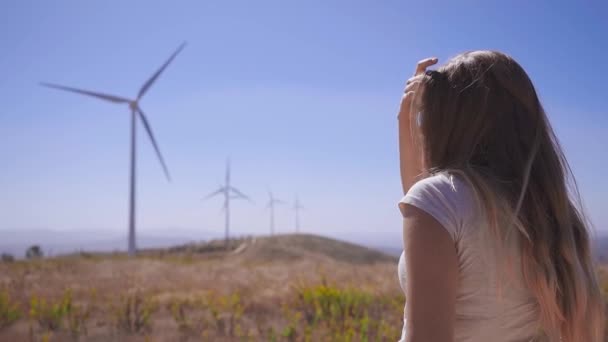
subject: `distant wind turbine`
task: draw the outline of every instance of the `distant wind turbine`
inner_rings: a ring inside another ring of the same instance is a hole
[[[268,192],[269,196],[269,201],[266,207],[270,209],[270,232],[271,236],[274,235],[275,229],[275,205],[278,204],[285,204],[285,202],[281,200],[274,197],[273,193],[269,190]]]
[[[295,212],[295,227],[296,233],[299,233],[300,231],[300,218],[299,214],[301,209],[304,209],[299,200],[299,198],[297,194],[296,196],[293,208]]]
[[[251,202],[253,202],[250,198],[237,189],[231,185],[230,168],[230,160],[227,160],[226,166],[225,183],[224,185],[220,185],[219,189],[205,197],[204,200],[209,199],[217,195],[223,195],[224,199],[223,209],[225,213],[225,245],[227,249],[229,241],[230,225],[230,199],[245,199]]]
[[[93,97],[114,103],[121,104],[128,104],[131,114],[131,140],[130,163],[130,190],[129,213],[129,223],[128,252],[129,256],[134,256],[136,253],[135,221],[136,217],[135,199],[136,185],[136,132],[137,118],[140,119],[150,139],[168,181],[170,181],[170,175],[152,131],[151,127],[147,118],[139,104],[141,99],[151,87],[166,68],[186,45],[184,41],[175,51],[170,57],[141,87],[135,99],[130,99],[118,96],[55,84],[47,83],[41,83],[42,86]]]

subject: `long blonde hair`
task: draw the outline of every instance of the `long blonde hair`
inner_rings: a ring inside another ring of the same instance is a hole
[[[582,212],[576,183],[531,81],[521,66],[510,57],[500,52],[488,51],[474,51],[459,55],[437,70],[427,72],[422,84],[420,131],[425,165],[430,173],[454,169],[470,180],[479,195],[499,246],[513,236],[518,238],[521,256],[521,269],[526,285],[537,300],[542,331],[551,341],[576,342],[603,342],[604,324],[604,306],[591,254],[589,226]],[[505,217],[510,217],[512,225],[498,224]]]

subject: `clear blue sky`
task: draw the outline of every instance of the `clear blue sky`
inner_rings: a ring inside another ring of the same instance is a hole
[[[608,115],[607,105],[608,6],[603,2],[511,1],[406,2],[402,1],[55,1],[6,0],[0,6],[0,102],[0,229],[48,229],[67,230],[100,229],[125,233],[127,218],[129,118],[127,107],[39,87],[38,81],[48,81],[132,97],[140,86],[184,39],[189,44],[142,101],[175,181],[167,184],[146,137],[139,135],[138,231],[168,231],[221,235],[223,227],[220,198],[203,203],[200,198],[217,188],[223,177],[225,157],[232,157],[234,184],[257,201],[255,206],[242,201],[234,205],[234,233],[267,233],[266,188],[271,187],[279,198],[291,201],[297,191],[307,209],[302,218],[304,228],[312,232],[390,242],[400,240],[400,217],[395,205],[400,196],[395,112],[404,82],[417,60],[434,54],[442,61],[467,49],[499,49],[515,57],[531,75],[579,181],[585,203],[598,230],[608,231],[607,181]],[[277,209],[278,231],[293,230],[293,213],[286,207]]]

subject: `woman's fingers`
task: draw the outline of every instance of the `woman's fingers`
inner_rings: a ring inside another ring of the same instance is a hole
[[[406,81],[406,85],[411,84],[409,83],[420,81],[424,78],[424,74],[419,75],[415,76],[414,76],[410,78]]]
[[[415,76],[411,78],[407,81],[406,86],[404,90],[404,94],[401,101],[400,115],[405,113],[406,117],[410,115],[412,105],[417,91],[423,79],[423,75],[418,75],[420,76]]]
[[[404,91],[404,92],[415,91],[417,90],[419,86],[422,81],[423,80],[419,79],[417,80],[413,80],[412,82],[408,82]]]
[[[429,58],[427,58],[420,61],[418,63],[416,67],[415,74],[416,76],[424,73],[426,69],[427,68],[437,63],[439,58],[433,57]]]

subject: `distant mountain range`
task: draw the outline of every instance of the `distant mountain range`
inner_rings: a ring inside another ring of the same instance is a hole
[[[45,255],[54,255],[70,253],[78,251],[106,252],[120,250],[125,250],[127,242],[126,233],[124,235],[113,231],[109,232],[103,231],[57,231],[40,229],[38,230],[0,230],[0,252],[5,253],[9,253],[18,258],[23,257],[27,248],[33,245],[39,245],[42,249]],[[143,232],[137,235],[138,248],[145,248],[166,247],[190,242],[194,241],[191,234],[166,233],[154,232],[151,233]],[[199,240],[203,240],[202,236]]]
[[[80,251],[99,252],[125,251],[127,242],[126,235],[115,231],[106,231],[102,230],[96,231],[89,230],[85,231],[58,231],[47,229],[5,230],[0,230],[0,253],[8,253],[18,258],[24,257],[26,249],[33,245],[39,245],[45,254],[50,256],[71,253]],[[206,241],[223,237],[216,233],[198,232],[175,229],[167,229],[166,231],[142,232],[137,235],[138,248],[159,248],[170,247],[187,243]],[[401,249],[400,245],[389,246],[381,241],[371,241],[367,239],[345,239],[350,242],[360,244],[393,256],[399,256]]]

